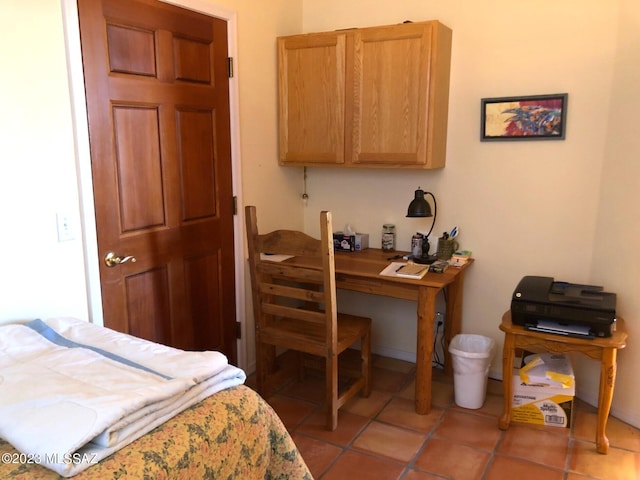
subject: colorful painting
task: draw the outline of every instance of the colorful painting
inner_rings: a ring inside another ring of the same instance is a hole
[[[561,94],[513,97],[491,98],[484,98],[481,102],[482,121],[481,136],[481,141],[498,140],[517,140],[550,139],[561,140],[565,138],[565,132],[568,94]]]

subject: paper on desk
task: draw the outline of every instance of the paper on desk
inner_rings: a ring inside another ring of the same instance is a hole
[[[281,262],[288,259],[293,257],[292,255],[274,254],[269,254],[261,253],[259,258],[263,261]]]
[[[402,268],[410,265],[411,267],[415,266],[418,267],[418,265],[408,263],[392,262],[384,270],[380,272],[380,275],[387,276],[405,278],[416,279],[420,279],[427,273],[428,269],[428,265],[419,265],[421,267],[420,271],[414,274],[402,274]]]

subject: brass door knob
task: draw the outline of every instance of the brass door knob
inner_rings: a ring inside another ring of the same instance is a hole
[[[136,257],[128,255],[130,256],[121,257],[113,252],[109,252],[105,255],[104,260],[106,266],[111,268],[123,263],[130,261],[134,264],[136,261]]]

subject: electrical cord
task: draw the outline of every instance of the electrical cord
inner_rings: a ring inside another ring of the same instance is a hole
[[[444,322],[442,320],[438,320],[436,326],[436,330],[434,335],[433,348],[433,354],[434,358],[432,360],[432,366],[440,368],[444,368],[444,359],[440,359],[436,345],[437,340],[440,329],[443,325]],[[441,337],[441,344],[444,353],[444,334]],[[436,315],[440,316],[441,314],[439,313]]]
[[[443,330],[440,340],[441,345],[443,354],[444,355],[445,350],[444,327],[443,329],[444,321],[444,316],[440,311],[437,314],[436,330],[434,334],[433,347],[432,367],[444,368],[444,359],[440,359],[436,346],[438,335],[442,326]],[[442,294],[444,298],[444,304],[447,305],[447,288],[441,290]]]

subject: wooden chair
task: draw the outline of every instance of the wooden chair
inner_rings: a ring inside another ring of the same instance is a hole
[[[261,395],[268,396],[291,374],[292,369],[281,368],[278,372],[274,367],[276,347],[324,357],[326,383],[327,429],[333,430],[337,427],[338,409],[360,391],[363,396],[368,397],[371,390],[371,319],[352,315],[336,313],[336,288],[331,216],[330,212],[321,212],[321,240],[315,239],[300,231],[278,230],[264,234],[258,234],[256,211],[255,206],[246,206],[246,222],[254,315],[256,327],[256,356],[257,388]],[[339,392],[338,373],[338,355],[360,340],[360,368],[354,381]],[[288,255],[296,258],[281,261],[273,261],[273,255]],[[301,366],[303,362],[299,359],[295,368]]]

